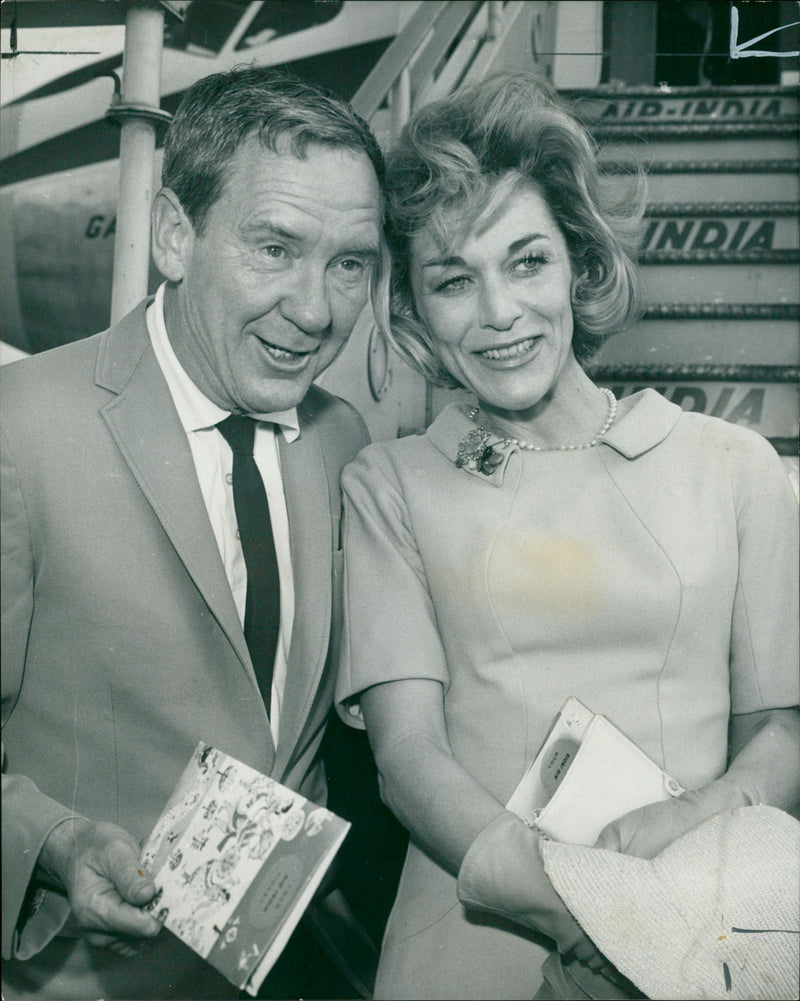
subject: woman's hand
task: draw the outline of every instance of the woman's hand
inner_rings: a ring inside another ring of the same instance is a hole
[[[732,717],[730,725],[731,762],[727,772],[718,779],[699,789],[683,793],[678,797],[634,810],[608,825],[600,834],[594,846],[650,859],[688,831],[720,811],[761,803],[790,811],[797,802],[800,741],[797,709],[764,711]]]
[[[466,907],[497,914],[518,922],[553,939],[561,954],[572,954],[583,964],[598,969],[607,962],[598,952],[554,889],[545,871],[539,851],[540,835],[509,811],[504,810],[480,832],[469,848],[460,869],[457,888],[459,899]]]
[[[693,828],[721,810],[747,805],[743,797],[719,789],[713,784],[702,789],[691,791],[669,800],[651,804],[629,812],[606,826],[593,846],[647,859],[653,858],[670,844]]]

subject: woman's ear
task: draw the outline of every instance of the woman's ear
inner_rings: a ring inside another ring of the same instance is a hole
[[[179,282],[185,274],[194,243],[195,231],[176,194],[170,188],[163,188],[157,193],[152,212],[152,251],[153,259],[158,269],[165,278],[173,282]]]

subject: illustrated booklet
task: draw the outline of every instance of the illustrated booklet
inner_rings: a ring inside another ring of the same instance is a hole
[[[349,829],[350,823],[212,746],[200,742],[142,851],[141,864],[153,878],[158,890],[147,908],[173,933],[239,988],[254,996],[283,949],[314,894]]]

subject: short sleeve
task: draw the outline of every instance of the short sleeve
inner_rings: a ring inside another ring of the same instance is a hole
[[[449,679],[445,657],[423,564],[400,483],[385,446],[371,446],[346,468],[342,481],[344,504],[344,626],[336,695],[337,709],[349,725],[362,726],[357,696],[362,691],[378,683],[413,678],[435,680],[447,686]]]
[[[792,487],[778,456],[765,440],[754,434],[747,438],[747,447],[738,449],[733,464],[733,485],[736,507],[739,549],[738,579],[733,611],[731,642],[731,712],[739,714],[798,705],[798,658],[798,506]]]

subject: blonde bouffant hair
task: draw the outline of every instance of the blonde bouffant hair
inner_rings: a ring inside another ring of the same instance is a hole
[[[566,241],[573,275],[572,303],[574,322],[573,349],[578,362],[586,362],[608,336],[629,326],[639,315],[638,273],[635,257],[644,191],[642,179],[624,199],[608,206],[601,190],[595,143],[550,87],[531,74],[497,75],[443,100],[426,105],[410,119],[387,158],[387,236],[392,260],[391,281],[374,287],[373,307],[380,330],[410,365],[435,384],[451,387],[459,385],[440,362],[430,335],[415,308],[410,281],[410,249],[412,237],[430,226],[444,244],[458,235],[445,231],[444,214],[456,208],[461,220],[459,232],[489,213],[516,187],[530,187],[541,195]]]

